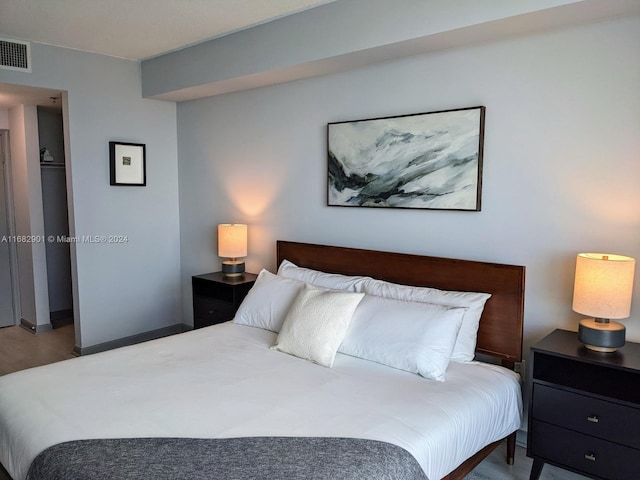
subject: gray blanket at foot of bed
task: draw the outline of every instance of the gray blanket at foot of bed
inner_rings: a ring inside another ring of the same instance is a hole
[[[224,479],[299,480],[370,480],[428,480],[415,458],[405,450],[392,444],[370,440],[345,438],[266,437],[211,439],[153,438],[84,440],[62,443],[49,448],[38,455],[29,469],[27,480],[103,480],[107,479],[202,480]]]

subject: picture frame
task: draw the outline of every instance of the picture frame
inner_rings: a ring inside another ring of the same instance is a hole
[[[328,123],[327,130],[327,206],[354,207],[396,208],[440,210],[481,211],[482,176],[485,106],[464,108],[351,121]]]
[[[145,144],[110,141],[109,143],[110,165],[110,185],[115,186],[146,186],[146,148]]]

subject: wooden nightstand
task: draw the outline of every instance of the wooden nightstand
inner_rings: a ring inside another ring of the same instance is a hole
[[[529,409],[527,455],[534,459],[530,480],[538,480],[545,462],[597,479],[616,480],[640,480],[640,344],[629,342],[614,353],[605,354],[588,350],[578,340],[576,332],[556,330],[532,347],[530,361],[531,395]]]
[[[257,275],[246,273],[239,277],[226,277],[220,272],[211,273],[193,276],[192,281],[194,320],[194,329],[200,328],[228,321],[233,318],[240,304],[255,282]]]

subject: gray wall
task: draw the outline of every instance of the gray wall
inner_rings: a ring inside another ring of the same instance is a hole
[[[64,163],[64,138],[63,127],[62,108],[46,107],[39,106],[37,109],[38,117],[38,124],[39,144],[41,149],[45,147],[48,149],[56,164]]]
[[[54,241],[45,242],[48,290],[49,311],[65,313],[65,319],[73,308],[71,265],[69,243]],[[41,167],[41,175],[44,221],[44,233],[47,238],[51,236],[56,238],[69,235],[67,212],[65,172],[64,168],[53,167],[45,165]]]
[[[527,265],[525,348],[558,326],[575,330],[580,316],[570,311],[575,255],[583,251],[604,251],[640,257],[640,190],[637,186],[640,171],[638,135],[640,128],[640,63],[640,16],[626,18],[393,61],[342,73],[178,104],[178,146],[180,166],[181,251],[185,319],[190,315],[190,275],[220,269],[215,247],[215,226],[221,222],[246,222],[249,226],[248,271],[275,267],[275,239],[285,239]],[[487,106],[482,212],[409,211],[326,207],[326,123],[331,122],[472,106]],[[629,339],[640,340],[640,292],[637,281],[631,320],[626,321]]]
[[[23,238],[29,237],[40,238],[44,235],[44,228],[40,174],[37,111],[35,106],[21,105],[10,109],[9,118],[11,165],[13,198],[16,235]],[[50,329],[45,244],[39,241],[31,242],[16,242],[20,299],[20,318],[37,331],[45,331]]]
[[[139,63],[135,62],[45,45],[32,43],[32,73],[0,70],[0,82],[58,89],[65,92],[63,101],[68,117],[68,154],[67,177],[72,203],[70,207],[71,235],[122,235],[127,237],[127,243],[115,244],[78,243],[71,246],[76,304],[76,344],[83,348],[181,323],[180,308],[178,186],[176,123],[176,104],[141,98]],[[112,140],[145,143],[147,148],[147,187],[109,187],[108,142]]]
[[[14,270],[14,265],[12,254],[15,247],[7,241],[0,241],[0,327],[12,326],[15,325],[17,319],[15,315],[17,307],[15,304],[12,277],[12,270]],[[11,203],[10,190],[11,192],[10,181],[11,177],[9,165],[4,159],[8,154],[9,145],[8,140],[8,133],[3,128],[0,120],[0,160],[3,162],[0,165],[0,236],[3,240],[13,233],[13,220],[9,214],[9,210]]]

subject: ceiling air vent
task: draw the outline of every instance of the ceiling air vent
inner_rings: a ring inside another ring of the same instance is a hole
[[[31,72],[30,45],[31,43],[12,39],[0,38],[0,69],[6,69],[27,72]]]

